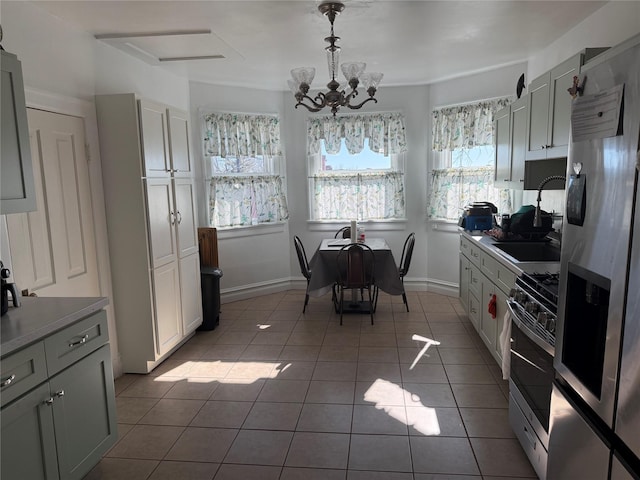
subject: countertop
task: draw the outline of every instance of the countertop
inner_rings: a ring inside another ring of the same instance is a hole
[[[0,355],[3,357],[27,346],[100,310],[108,304],[108,299],[104,297],[23,297],[21,307],[17,308],[13,307],[11,303],[8,311],[0,320]]]
[[[546,272],[555,273],[559,272],[560,266],[560,262],[552,262],[546,261],[536,262],[532,261],[523,262],[515,259],[496,247],[495,244],[501,242],[491,236],[481,232],[472,232],[459,228],[460,233],[475,244],[488,253],[499,262],[504,265],[519,276],[524,272],[529,273],[535,273]]]

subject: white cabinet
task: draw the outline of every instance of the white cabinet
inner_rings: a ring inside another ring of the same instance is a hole
[[[137,98],[134,94],[96,96],[101,151],[114,296],[114,304],[124,371],[134,373],[148,373],[189,336],[202,321],[202,312],[195,198],[189,142],[188,114],[159,103]]]
[[[460,291],[461,301],[471,322],[496,362],[501,363],[502,351],[499,338],[503,328],[505,315],[507,311],[507,301],[510,289],[515,285],[516,274],[494,255],[490,253],[476,241],[461,233],[460,248]],[[495,294],[495,317],[489,307]]]

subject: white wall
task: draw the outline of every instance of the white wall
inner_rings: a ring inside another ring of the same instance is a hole
[[[290,248],[289,229],[287,225],[277,227],[255,227],[230,232],[218,231],[219,260],[223,275],[220,283],[224,302],[239,298],[280,289],[287,287],[291,276],[289,252]],[[192,149],[196,165],[198,204],[204,208],[199,208],[199,226],[208,226],[206,194],[208,184],[203,175],[203,153],[202,116],[208,112],[229,112],[259,114],[278,114],[282,120],[285,116],[282,93],[278,92],[223,86],[216,86],[204,83],[192,82],[190,87],[192,130]],[[290,206],[294,203],[289,192]],[[281,131],[282,136],[286,138],[287,132]],[[292,161],[285,149],[288,162]],[[287,171],[287,183],[291,182]]]
[[[640,32],[640,1],[611,1],[564,35],[541,51],[534,54],[529,58],[528,69],[527,84],[532,80],[585,48],[612,47]]]

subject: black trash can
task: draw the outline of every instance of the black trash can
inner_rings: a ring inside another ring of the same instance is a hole
[[[215,329],[219,323],[220,305],[220,279],[223,274],[222,270],[217,267],[201,267],[201,285],[203,316],[203,324],[196,330],[203,331],[209,331]]]

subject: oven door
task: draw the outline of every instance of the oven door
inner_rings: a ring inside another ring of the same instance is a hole
[[[549,420],[552,385],[554,375],[553,364],[553,347],[545,342],[535,334],[523,323],[519,317],[522,313],[519,305],[515,302],[509,300],[508,305],[512,315],[510,380],[515,389],[513,393],[514,398],[520,406],[540,439],[546,447],[548,443]]]

